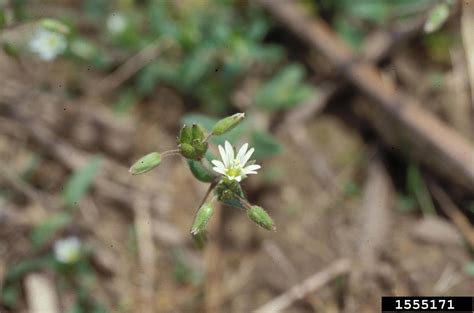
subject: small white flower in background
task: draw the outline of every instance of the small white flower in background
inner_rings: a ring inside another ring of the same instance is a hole
[[[127,21],[126,17],[122,14],[118,13],[112,13],[107,19],[107,28],[110,33],[115,34],[119,34],[123,32],[126,29],[127,25]]]
[[[81,255],[81,244],[80,240],[76,237],[69,237],[64,239],[56,241],[54,244],[54,253],[56,258],[59,262],[67,264],[71,264],[77,262]]]
[[[221,156],[222,162],[218,160],[213,160],[212,163],[214,165],[213,170],[220,174],[224,175],[230,180],[235,180],[239,182],[243,179],[250,174],[257,174],[256,170],[260,169],[262,166],[255,164],[246,165],[248,162],[255,149],[253,147],[247,151],[249,145],[246,143],[242,146],[238,152],[236,157],[234,157],[234,150],[230,143],[226,140],[224,149],[220,144],[218,147]]]
[[[38,54],[41,59],[45,61],[50,61],[54,60],[57,56],[61,54],[66,50],[67,46],[67,41],[66,37],[62,34],[45,29],[41,27],[42,28],[37,29],[32,39],[29,43],[29,46],[32,52]]]
[[[76,39],[71,42],[70,46],[70,50],[79,57],[88,60],[86,59],[91,59],[96,54],[96,50],[95,48],[92,44],[85,40],[81,39]]]

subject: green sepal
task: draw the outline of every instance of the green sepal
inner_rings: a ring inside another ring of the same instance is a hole
[[[191,144],[192,140],[192,132],[191,127],[189,127],[185,125],[184,124],[180,131],[180,133],[178,139],[178,145],[184,143]]]
[[[188,160],[188,165],[193,175],[199,180],[203,182],[209,183],[213,181],[214,180],[214,176],[210,173],[200,161],[190,160]]]
[[[211,217],[214,212],[214,207],[209,203],[204,203],[199,209],[196,214],[195,217],[191,230],[191,234],[194,235],[204,232],[207,224]]]
[[[220,120],[214,125],[212,130],[212,134],[218,136],[228,132],[238,125],[244,118],[245,117],[245,113],[237,113],[233,115]]]
[[[153,169],[159,165],[161,161],[161,154],[157,152],[153,152],[144,156],[138,160],[130,167],[129,172],[134,175],[136,175],[144,173],[149,171]]]
[[[189,159],[196,159],[196,153],[194,148],[191,144],[185,143],[181,143],[179,146],[180,151],[183,156]]]
[[[253,205],[247,212],[247,216],[254,222],[263,228],[270,231],[275,230],[275,228],[274,223],[272,219],[264,209],[259,206]]]
[[[193,142],[193,146],[195,150],[195,159],[199,160],[203,158],[205,155],[207,151],[208,147],[208,143],[206,142],[204,142],[198,139],[194,139]]]
[[[193,124],[192,127],[192,136],[193,140],[197,140],[202,141],[204,140],[206,136],[206,132],[205,129],[198,124]]]
[[[224,178],[220,181],[215,189],[215,192],[219,200],[224,202],[233,199],[237,199],[236,194],[240,196],[242,196],[242,190],[239,183],[237,181],[233,180],[228,180]]]

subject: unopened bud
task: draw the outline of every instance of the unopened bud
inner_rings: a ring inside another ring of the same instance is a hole
[[[213,181],[214,180],[214,176],[201,164],[201,162],[193,160],[188,160],[188,164],[191,171],[194,176],[200,181],[208,183]]]
[[[161,161],[161,154],[157,152],[153,152],[151,153],[146,155],[141,158],[137,161],[130,167],[129,172],[135,175],[141,174],[149,171],[153,169],[159,165]]]
[[[206,133],[205,129],[201,126],[198,124],[193,124],[192,127],[191,132],[192,130],[192,136],[193,140],[197,140],[202,141],[205,139]]]
[[[215,135],[221,135],[231,130],[236,126],[244,119],[245,115],[245,113],[237,113],[233,115],[220,120],[214,126],[212,130],[212,134]]]
[[[196,155],[195,150],[191,144],[185,143],[181,143],[179,146],[180,151],[183,156],[189,159],[196,159]]]
[[[258,206],[254,205],[247,212],[248,217],[254,222],[263,228],[269,230],[275,230],[274,222],[273,221],[266,211],[262,208]]]
[[[181,128],[179,136],[177,142],[178,140],[178,145],[184,143],[191,144],[192,140],[192,132],[191,128],[185,125]]]
[[[199,209],[195,216],[195,217],[191,230],[191,234],[195,235],[204,231],[206,226],[212,215],[214,211],[214,210],[213,206],[209,203],[204,203]]]
[[[198,139],[194,139],[193,142],[193,146],[195,150],[195,159],[199,160],[202,159],[205,155],[207,151],[208,147],[208,143]]]

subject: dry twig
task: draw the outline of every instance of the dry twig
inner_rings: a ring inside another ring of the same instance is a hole
[[[474,110],[474,38],[473,34],[474,24],[474,0],[464,0],[463,3],[463,7],[461,21],[461,30],[468,67],[470,80],[471,98],[472,102],[471,103]]]
[[[138,252],[141,271],[140,272],[140,291],[141,299],[139,307],[140,307],[139,312],[155,312],[154,302],[156,265],[156,253],[153,238],[153,229],[151,211],[150,199],[144,198],[136,197],[134,209],[135,215],[135,226],[137,234]]]
[[[474,147],[456,132],[439,120],[429,112],[425,111],[416,100],[398,91],[394,83],[387,79],[382,79],[378,70],[371,64],[358,61],[355,55],[349,47],[333,33],[326,23],[321,20],[308,17],[297,6],[294,2],[283,0],[278,1],[268,0],[258,0],[266,9],[312,48],[319,51],[343,73],[347,80],[357,87],[376,104],[369,107],[367,114],[372,123],[388,143],[396,145],[410,144],[410,148],[416,157],[454,182],[461,185],[470,190],[474,190]]]
[[[451,219],[453,223],[457,228],[471,248],[474,249],[474,229],[468,219],[455,204],[450,198],[446,192],[439,186],[433,182],[429,185],[434,197],[438,202],[440,207],[445,214]]]
[[[29,307],[30,307],[29,312],[34,313],[41,313],[45,312],[52,313],[60,313],[59,300],[56,291],[54,287],[54,283],[47,277],[43,274],[35,273],[30,273],[25,279],[25,290]]]
[[[339,259],[331,265],[323,270],[309,277],[299,284],[293,287],[286,292],[267,303],[254,311],[257,313],[277,313],[289,307],[294,302],[301,299],[309,293],[317,290],[325,285],[337,277],[345,274],[350,271],[351,263],[346,259]]]

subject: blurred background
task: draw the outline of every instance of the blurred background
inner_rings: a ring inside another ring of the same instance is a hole
[[[473,146],[474,44],[474,1],[398,0],[306,0],[302,1],[236,0],[0,0],[0,269],[0,312],[377,312],[381,295],[474,295],[474,150]],[[254,156],[263,169],[242,183],[250,201],[263,206],[275,221],[277,232],[269,232],[252,223],[241,211],[221,205],[210,222],[208,245],[200,251],[189,234],[194,214],[208,186],[194,179],[184,158],[167,157],[156,170],[140,176],[129,175],[128,167],[145,153],[176,149],[176,137],[183,123],[198,122],[209,130],[218,118],[245,111],[246,119],[230,133],[212,139],[213,149],[227,139],[237,146],[247,142],[256,149]]]

